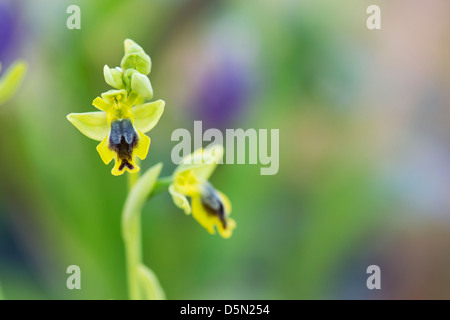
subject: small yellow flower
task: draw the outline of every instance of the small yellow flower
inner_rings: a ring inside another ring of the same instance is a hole
[[[223,238],[230,238],[236,225],[235,221],[229,217],[231,210],[231,204],[228,198],[221,192],[215,189],[208,181],[218,162],[223,156],[223,146],[214,146],[213,148],[205,149],[200,149],[183,159],[180,165],[175,171],[173,178],[173,183],[170,185],[169,190],[175,204],[180,208],[184,210],[186,214],[192,213],[193,217],[211,234],[215,234],[215,228]],[[191,197],[191,204],[188,203],[187,197]]]
[[[162,100],[138,105],[134,105],[141,96],[133,91],[128,95],[126,90],[111,90],[98,97],[93,101],[93,105],[102,111],[98,112],[78,113],[72,113],[67,116],[68,120],[79,130],[85,135],[90,138],[102,142],[96,147],[104,163],[108,164],[115,158],[115,164],[111,172],[115,176],[123,174],[126,171],[133,173],[139,171],[139,167],[134,160],[136,156],[143,160],[147,155],[150,143],[150,138],[144,134],[152,129],[158,122],[164,110],[165,102]]]

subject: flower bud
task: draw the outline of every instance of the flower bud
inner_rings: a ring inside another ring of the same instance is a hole
[[[141,95],[143,99],[151,99],[153,96],[153,91],[149,78],[141,73],[136,72],[132,74],[131,83],[131,89]]]
[[[151,70],[151,61],[150,57],[146,54],[142,48],[133,41],[128,38],[125,42],[125,54],[121,62],[121,66],[124,71],[131,68],[136,70],[145,75],[149,74]]]
[[[126,88],[128,92],[133,91],[137,93],[144,99],[151,99],[153,96],[153,90],[150,81],[147,76],[140,73],[134,69],[129,69],[125,71],[123,79]]]
[[[123,77],[123,73],[121,69],[120,68],[116,68],[110,69],[106,64],[104,67],[104,76],[106,83],[116,89],[122,89],[124,88]]]

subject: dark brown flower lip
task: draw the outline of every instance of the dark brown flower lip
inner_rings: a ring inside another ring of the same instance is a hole
[[[119,171],[121,171],[127,166],[131,171],[134,167],[131,162],[132,162],[132,158],[133,150],[137,144],[138,140],[138,136],[136,131],[132,124],[130,119],[123,119],[121,120],[116,120],[111,123],[111,129],[109,139],[109,148],[117,153],[119,160],[120,158],[121,163],[119,167]]]
[[[213,215],[218,217],[222,224],[225,230],[227,226],[225,209],[221,199],[218,194],[216,190],[207,182],[202,188],[201,197],[201,202],[205,210],[208,214]]]

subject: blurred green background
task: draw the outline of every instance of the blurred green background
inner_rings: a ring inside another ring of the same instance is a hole
[[[207,233],[196,221],[174,206],[167,192],[146,205],[142,218],[144,262],[155,271],[169,299],[344,299],[450,298],[450,131],[448,126],[450,93],[450,3],[445,0],[419,1],[333,0],[311,1],[164,0],[88,1],[0,0],[0,60],[5,68],[19,57],[27,61],[30,69],[16,98],[0,108],[0,282],[7,299],[123,299],[127,297],[124,252],[120,231],[121,209],[126,196],[126,178],[112,176],[95,149],[97,142],[84,137],[64,118],[68,113],[95,111],[90,102],[109,88],[103,78],[103,65],[119,66],[125,37],[137,41],[152,58],[151,80],[156,98],[166,100],[166,110],[158,125],[149,134],[153,142],[142,169],[163,161],[163,176],[173,172],[171,132],[178,128],[193,129],[193,120],[202,120],[204,128],[280,129],[280,169],[276,176],[260,176],[260,165],[220,165],[211,182],[230,197],[237,228],[229,241]],[[369,31],[366,27],[366,7],[378,3],[382,10],[382,31]],[[366,268],[375,263],[382,270],[382,290],[368,291]],[[81,266],[81,290],[66,289],[66,267],[73,264]],[[73,3],[81,7],[81,30],[66,29],[67,7]]]

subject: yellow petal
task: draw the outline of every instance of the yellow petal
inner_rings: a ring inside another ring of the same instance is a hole
[[[101,158],[105,164],[109,164],[116,156],[116,153],[109,148],[109,135],[103,139],[103,141],[97,146],[97,150],[101,157]]]
[[[134,155],[138,156],[141,160],[144,160],[147,156],[151,140],[150,138],[141,132],[142,131],[137,130],[138,134],[138,143],[134,151]]]
[[[67,116],[67,119],[81,132],[85,135],[90,138],[98,141],[102,141],[109,133],[109,128],[105,112],[91,112],[87,113],[72,113]]]
[[[171,195],[174,202],[176,206],[182,209],[183,209],[186,214],[190,214],[191,212],[191,208],[187,199],[184,195],[176,191],[175,188],[174,184],[171,184],[169,188],[169,192]]]
[[[223,157],[223,146],[219,145],[214,145],[205,149],[199,149],[187,156],[182,159],[180,166],[176,169],[175,174],[177,175],[189,170],[192,170],[197,178],[205,181],[209,179],[215,169],[217,165]]]
[[[230,238],[236,226],[236,223],[234,219],[228,218],[226,219],[227,223],[227,228],[225,229],[221,223],[217,224],[217,228],[218,232],[222,237],[226,239]]]
[[[107,112],[111,107],[111,105],[104,101],[102,98],[98,97],[94,99],[92,105],[98,109]]]
[[[201,187],[204,182],[203,180],[198,180],[191,170],[189,171],[185,171],[181,173],[174,175],[173,183],[174,187],[177,192],[189,197],[198,196],[201,191]]]
[[[157,101],[149,103],[138,105],[132,108],[135,120],[134,124],[137,130],[139,130],[145,133],[151,130],[158,122],[164,110],[165,102],[162,100],[157,100]]]
[[[120,170],[121,161],[120,159],[116,157],[115,165],[111,171],[111,172],[114,176],[118,176],[123,174],[126,170],[127,171],[130,173],[135,173],[139,171],[140,169],[140,167],[136,164],[134,160],[131,160],[130,163],[133,167],[133,169],[130,169],[126,166],[125,166],[121,169]]]
[[[201,198],[198,196],[192,198],[192,214],[199,224],[205,228],[210,234],[215,234],[214,224],[215,225],[216,225],[220,223],[220,221],[217,216],[210,215],[204,208],[201,202]]]

